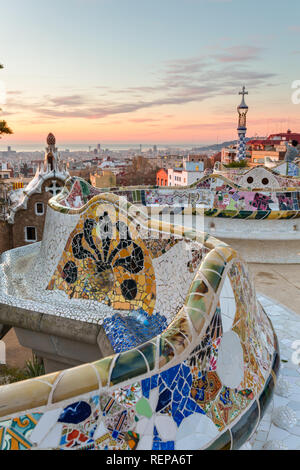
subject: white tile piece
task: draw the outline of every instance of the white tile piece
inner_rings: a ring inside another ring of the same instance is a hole
[[[97,427],[94,433],[93,439],[95,440],[99,438],[108,432],[108,431],[103,421],[101,421]]]
[[[162,440],[168,440],[172,441],[175,439],[177,431],[177,426],[173,418],[166,415],[157,415],[155,418],[154,422],[159,434],[162,439]]]
[[[139,441],[137,446],[137,450],[151,450],[152,448],[153,441],[153,437],[151,436],[142,436],[142,437]]]
[[[43,415],[39,420],[37,424],[33,430],[30,437],[31,442],[38,444],[43,440],[51,428],[51,427],[55,425],[63,409],[64,408],[57,408],[57,409],[46,411]]]
[[[223,336],[220,343],[218,353],[217,372],[222,384],[230,388],[237,388],[240,384],[243,379],[244,375],[244,369],[243,350],[240,341],[239,336],[235,332],[231,331],[227,331]]]
[[[52,429],[39,444],[37,447],[39,449],[54,449],[58,447],[60,442],[63,427],[63,423],[57,423]]]

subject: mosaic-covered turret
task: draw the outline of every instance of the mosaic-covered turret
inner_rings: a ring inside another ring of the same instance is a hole
[[[242,91],[238,93],[242,96],[242,100],[240,104],[237,108],[238,114],[239,114],[238,129],[239,142],[238,151],[238,160],[242,160],[246,158],[246,142],[245,138],[247,129],[246,126],[246,117],[248,110],[248,106],[246,105],[244,97],[244,96],[249,93],[245,91],[245,86],[243,86]]]
[[[47,146],[45,154],[44,162],[44,166],[51,171],[56,170],[59,158],[58,151],[57,153],[57,148],[55,147],[56,141],[54,134],[50,133],[49,133],[47,137]]]

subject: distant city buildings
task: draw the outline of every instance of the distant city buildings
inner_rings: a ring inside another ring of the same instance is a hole
[[[106,188],[115,187],[117,183],[117,179],[116,174],[112,172],[114,171],[108,170],[102,170],[97,173],[93,174],[90,174],[90,183],[95,187],[102,188]]]
[[[186,156],[167,156],[163,158],[164,166],[157,171],[156,176],[156,184],[159,186],[189,186],[204,176],[204,170],[212,170],[215,161],[220,161],[221,157],[220,152],[210,157],[208,155],[200,154],[189,154]]]
[[[202,161],[196,162],[185,160],[183,162],[183,167],[180,169],[171,169],[173,168],[168,169],[168,186],[188,186],[199,180],[204,174],[204,162]]]
[[[159,186],[168,186],[168,170],[166,170],[163,168],[161,168],[161,169],[157,171],[156,176],[156,185]]]
[[[261,138],[247,139],[245,151],[245,158],[249,167],[253,167],[259,165],[264,165],[268,167],[271,167],[284,160],[287,148],[287,144],[293,140],[297,140],[300,144],[300,133],[292,132],[290,129],[285,133],[272,134],[265,138],[259,137]],[[221,162],[224,164],[229,164],[236,160],[238,155],[238,147],[234,144],[233,146],[222,148],[221,155]],[[298,144],[299,152],[300,156],[300,146]]]

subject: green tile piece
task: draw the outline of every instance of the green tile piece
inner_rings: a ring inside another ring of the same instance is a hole
[[[149,367],[150,371],[151,370],[154,368],[155,364],[155,356],[156,348],[154,344],[150,342],[144,344],[138,348],[144,355],[147,360]]]
[[[136,412],[140,415],[147,417],[147,418],[151,418],[153,412],[147,399],[143,398],[141,398],[136,404]]]
[[[142,355],[136,350],[131,350],[120,354],[116,362],[112,371],[110,380],[113,385],[138,376],[147,372],[147,367],[144,359]]]

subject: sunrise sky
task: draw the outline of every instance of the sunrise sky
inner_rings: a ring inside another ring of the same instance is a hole
[[[247,136],[262,135],[291,129],[300,132],[300,105],[292,104],[292,82],[300,78],[300,4],[299,0],[162,0],[13,0],[1,4],[0,29],[0,61],[5,67],[0,73],[0,79],[6,90],[6,103],[1,104],[0,120],[5,118],[15,133],[1,140],[0,147],[23,143],[43,143],[48,132],[54,132],[59,143],[129,142],[134,143],[181,143],[204,144],[236,138],[238,93],[243,84],[250,93],[246,100],[249,107]]]

